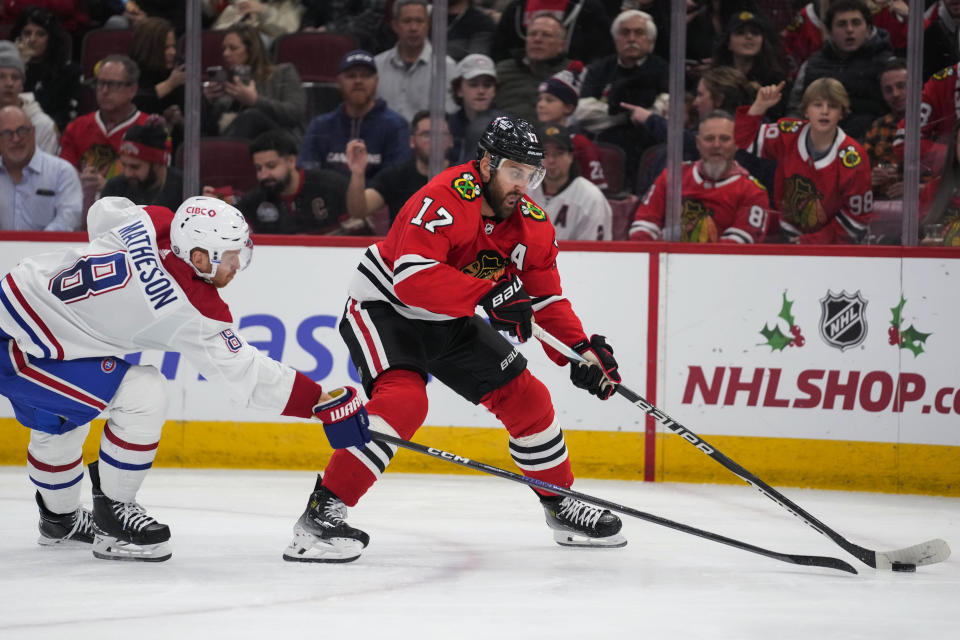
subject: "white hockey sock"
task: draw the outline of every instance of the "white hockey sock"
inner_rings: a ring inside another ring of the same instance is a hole
[[[33,430],[28,448],[28,472],[31,480],[37,488],[47,509],[55,513],[71,513],[79,507],[81,484],[83,472],[82,445],[89,431],[89,424],[85,424],[64,434],[55,435]]]
[[[567,460],[568,454],[563,434],[556,418],[545,430],[539,433],[519,438],[509,437],[509,448],[511,456],[519,468],[526,472],[534,472],[554,468]]]

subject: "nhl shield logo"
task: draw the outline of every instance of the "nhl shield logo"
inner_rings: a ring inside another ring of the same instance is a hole
[[[835,294],[829,289],[827,295],[820,300],[822,312],[819,327],[820,335],[827,344],[843,351],[861,344],[865,339],[867,332],[867,323],[865,312],[867,301],[863,299],[859,290],[854,294],[848,294],[845,290],[840,294]]]

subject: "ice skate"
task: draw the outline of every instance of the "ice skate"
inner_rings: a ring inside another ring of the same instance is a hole
[[[104,495],[101,490],[97,462],[89,464],[90,477],[93,485],[93,515],[96,531],[93,543],[93,553],[96,558],[112,560],[129,560],[153,562],[165,561],[171,557],[172,551],[169,544],[170,532],[168,525],[159,523],[145,512],[143,507],[134,502],[125,503],[113,500]]]
[[[74,512],[63,514],[58,514],[47,509],[39,492],[35,496],[40,511],[39,532],[38,544],[45,546],[57,546],[63,548],[84,548],[89,549],[89,545],[94,541],[95,530],[91,512],[79,506]]]
[[[347,507],[343,502],[321,484],[323,478],[318,476],[317,482],[308,502],[307,508],[294,526],[294,538],[283,554],[284,560],[296,562],[317,562],[340,563],[356,560],[369,542],[368,534],[350,526],[345,522]]]
[[[562,546],[589,547],[624,547],[628,541],[619,533],[622,525],[619,517],[607,510],[601,509],[571,497],[552,496],[540,498],[545,514],[547,524],[553,530],[554,540]]]

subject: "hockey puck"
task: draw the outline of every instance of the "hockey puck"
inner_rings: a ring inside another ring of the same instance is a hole
[[[916,572],[916,564],[907,563],[893,562],[891,567],[893,571],[898,572]]]

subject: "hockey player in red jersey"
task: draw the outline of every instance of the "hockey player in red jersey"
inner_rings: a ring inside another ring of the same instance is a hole
[[[336,389],[327,395],[316,382],[257,351],[236,333],[231,312],[218,293],[250,260],[253,248],[244,217],[233,207],[215,198],[196,197],[185,200],[175,213],[161,206],[140,207],[125,198],[103,198],[92,205],[88,218],[89,244],[28,257],[0,281],[0,393],[10,399],[17,419],[31,430],[27,464],[41,514],[39,544],[90,547],[97,558],[162,562],[171,556],[169,527],[154,520],[136,501],[136,494],[155,457],[166,412],[165,379],[154,367],[128,363],[116,355],[151,349],[179,351],[211,382],[218,383],[249,406],[303,418],[320,417],[333,446],[361,445],[369,439],[365,412],[353,388]],[[93,514],[80,506],[80,482],[83,476],[82,448],[92,418],[106,417],[98,460],[89,465],[93,491]]]
[[[766,189],[735,161],[734,117],[726,111],[716,110],[708,113],[700,120],[696,141],[700,159],[683,165],[681,196],[681,241],[690,242],[754,243],[763,241],[767,228],[767,212],[769,201]],[[629,235],[630,240],[648,241],[661,239],[666,207],[666,188],[667,171],[664,170],[647,192],[636,211]]]
[[[371,429],[410,440],[427,415],[426,381],[428,373],[474,404],[483,404],[508,429],[510,454],[523,474],[569,488],[574,480],[562,431],[546,387],[526,369],[526,361],[497,330],[506,331],[522,342],[532,337],[532,318],[592,362],[570,368],[572,383],[605,400],[620,380],[612,349],[601,335],[587,336],[560,287],[554,231],[544,210],[523,194],[541,181],[543,150],[534,128],[524,120],[501,116],[490,123],[480,140],[477,160],[442,171],[407,201],[385,239],[367,248],[352,281],[340,329],[367,392]],[[344,526],[347,506],[353,506],[381,476],[397,449],[375,440],[368,445],[335,451],[294,530],[294,538],[283,557],[293,561],[341,562],[356,559],[369,539],[359,531],[352,554],[335,554],[313,542],[326,528]],[[557,543],[574,546],[624,546],[619,517],[580,501],[536,490]],[[548,355],[560,366],[567,363],[561,355],[547,348]],[[477,305],[484,307],[490,324],[474,314]]]
[[[801,109],[806,119],[784,118],[775,123],[762,124],[763,113],[780,100],[783,83],[761,88],[753,104],[737,109],[735,131],[737,146],[761,157],[777,160],[774,195],[780,206],[779,218],[771,221],[771,233],[775,230],[777,221],[783,237],[792,242],[808,244],[860,243],[865,236],[873,208],[871,172],[868,157],[859,143],[844,133],[837,124],[849,111],[849,99],[841,83],[833,78],[825,77],[813,81],[803,94]]]

